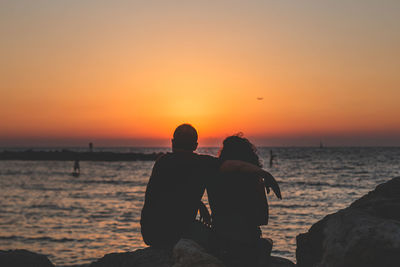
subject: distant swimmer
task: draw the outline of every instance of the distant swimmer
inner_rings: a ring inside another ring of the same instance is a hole
[[[274,155],[272,150],[270,150],[270,167],[274,166],[273,165],[273,162],[276,157],[276,155]]]
[[[80,167],[79,160],[75,160],[74,165],[74,171],[72,175],[75,176],[79,176],[80,174]]]
[[[89,151],[92,152],[93,152],[93,144],[91,141],[89,144]]]

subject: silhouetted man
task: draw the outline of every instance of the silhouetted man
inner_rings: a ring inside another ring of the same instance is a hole
[[[159,158],[155,163],[146,189],[144,206],[141,215],[141,231],[145,244],[152,246],[166,248],[171,248],[182,237],[191,237],[191,233],[201,201],[207,183],[207,179],[211,179],[218,172],[240,172],[257,174],[270,182],[272,189],[280,195],[279,191],[279,187],[272,176],[255,165],[239,161],[231,160],[222,161],[217,158],[206,155],[201,155],[194,153],[198,145],[197,140],[198,138],[196,130],[189,124],[182,124],[176,128],[172,141],[172,153],[168,153]]]

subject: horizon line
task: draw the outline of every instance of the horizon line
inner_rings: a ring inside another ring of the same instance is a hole
[[[33,149],[50,148],[54,149],[83,148],[89,148],[85,145],[80,146],[74,145],[60,145],[62,146],[54,145],[0,145],[0,149]],[[396,144],[392,145],[329,145],[323,144],[322,149],[329,148],[378,148],[382,147],[387,148],[400,148],[400,145]],[[170,146],[165,146],[161,145],[157,146],[145,145],[141,146],[137,145],[100,145],[93,148],[94,150],[98,149],[107,148],[163,148],[173,148]],[[254,145],[258,148],[321,148],[319,144],[317,145]],[[217,146],[205,145],[203,146],[199,145],[195,151],[201,148],[219,148],[222,146]]]

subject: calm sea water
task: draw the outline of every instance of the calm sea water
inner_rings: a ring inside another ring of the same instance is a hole
[[[107,253],[131,251],[145,246],[141,239],[139,222],[146,184],[154,162],[81,162],[81,176],[77,178],[71,176],[73,162],[28,161],[0,161],[0,249],[11,249],[22,248],[48,255],[52,262],[58,265],[78,264],[87,263],[100,257]],[[311,225],[328,214],[343,208],[372,189],[378,184],[400,175],[400,148],[260,148],[259,153],[266,167],[280,182],[283,200],[277,200],[273,194],[269,194],[270,210],[270,224],[263,228],[263,234],[274,239],[273,254],[286,257],[295,260],[295,237],[300,233],[307,231]],[[111,148],[102,150],[142,152],[169,151],[165,148]],[[270,149],[277,155],[276,164],[269,168],[269,153]],[[219,151],[215,148],[204,148],[199,151],[215,155]]]

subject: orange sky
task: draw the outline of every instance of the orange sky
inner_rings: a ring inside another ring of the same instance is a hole
[[[0,142],[2,146],[46,144],[45,140],[59,140],[60,145],[70,145],[93,140],[109,145],[166,145],[175,127],[182,122],[190,122],[199,130],[201,145],[214,145],[227,135],[242,131],[260,145],[311,145],[322,140],[333,145],[400,145],[400,16],[400,1],[335,1],[331,3],[286,1],[214,1],[198,3],[181,1],[148,1],[142,3],[87,1],[5,1],[0,3]]]

